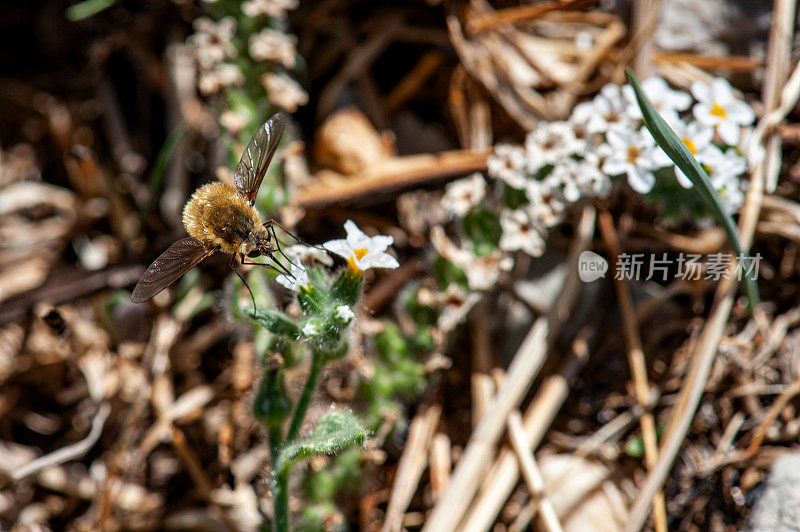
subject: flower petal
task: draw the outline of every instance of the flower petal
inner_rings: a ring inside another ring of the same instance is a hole
[[[712,101],[711,89],[710,86],[698,81],[694,81],[691,86],[691,92],[695,99],[700,102],[708,104]]]
[[[393,237],[385,235],[376,235],[370,239],[368,249],[370,253],[376,253],[384,251],[393,244]]]
[[[609,175],[614,176],[624,174],[631,165],[616,153],[603,161],[602,171]]]
[[[348,219],[344,225],[345,230],[347,235],[346,239],[349,244],[355,249],[367,247],[366,244],[368,242],[369,238],[353,221]]]
[[[720,136],[725,144],[734,146],[738,144],[740,133],[740,127],[739,125],[729,121],[718,123],[717,128],[717,132]]]
[[[682,187],[687,189],[692,188],[693,184],[691,180],[675,165],[674,170],[675,176],[678,182]]]
[[[739,100],[732,100],[726,107],[726,114],[729,121],[744,125],[749,125],[754,121],[755,117],[753,110],[746,102]]]
[[[323,244],[324,248],[329,251],[344,258],[348,258],[352,257],[354,253],[352,248],[349,244],[347,240],[342,239],[338,239],[329,241]]]
[[[734,100],[734,96],[731,85],[725,78],[717,77],[712,81],[711,88],[711,93],[714,103],[727,107],[728,103]]]
[[[394,269],[399,267],[399,262],[392,256],[386,253],[381,253],[372,255],[371,267],[376,268],[387,268]]]
[[[711,114],[711,106],[705,103],[700,102],[696,104],[693,108],[693,114],[696,119],[702,124],[706,125],[711,126],[715,125],[720,122],[720,118],[717,116]]]
[[[628,167],[627,172],[628,182],[632,189],[641,194],[646,194],[651,191],[655,183],[655,178],[652,172],[648,170],[644,170],[631,166]]]

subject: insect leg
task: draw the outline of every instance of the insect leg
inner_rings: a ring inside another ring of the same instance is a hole
[[[295,278],[287,268],[283,265],[271,257],[268,258],[273,261],[275,265],[267,263],[263,263],[251,261],[246,261],[245,257],[246,256],[242,255],[240,260],[243,265],[252,265],[265,267],[270,268],[293,279]]]
[[[256,308],[256,303],[252,291],[244,277],[236,270],[234,266],[234,262],[236,258],[236,255],[233,255],[229,264],[229,268],[238,276],[248,290],[252,301],[254,309]]]
[[[277,237],[273,223],[277,225],[283,229],[278,223],[273,220],[267,223],[269,224],[269,230],[274,240],[277,247],[278,253],[285,258],[291,263],[291,258],[286,255],[283,251],[280,245],[279,239]],[[301,240],[296,237],[287,231],[287,234],[289,234],[298,240]]]
[[[274,219],[269,219],[263,224],[269,227],[278,247],[279,251],[283,254],[275,232],[274,226],[278,226],[282,231],[286,233],[293,238],[304,245],[316,248],[324,251],[330,255],[330,252],[321,245],[314,244],[310,244],[306,242],[302,239],[289,231],[282,225]]]

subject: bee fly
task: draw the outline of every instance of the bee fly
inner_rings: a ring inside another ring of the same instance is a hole
[[[145,270],[133,291],[131,301],[141,303],[153,297],[171,284],[200,261],[217,251],[233,255],[229,266],[250,290],[243,278],[232,266],[238,255],[242,264],[253,264],[270,267],[291,276],[285,266],[274,260],[274,254],[281,251],[273,225],[283,228],[274,220],[262,221],[258,212],[253,206],[258,190],[284,129],[285,119],[282,112],[274,115],[262,125],[249,142],[234,172],[234,188],[221,182],[212,182],[198,188],[184,207],[182,221],[189,236],[175,242]],[[273,261],[275,265],[246,261],[246,257],[255,258],[263,255]]]

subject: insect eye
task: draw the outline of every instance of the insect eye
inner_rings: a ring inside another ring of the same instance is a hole
[[[260,256],[262,254],[261,253],[258,249],[254,249],[248,253],[248,257],[251,258],[256,258]]]

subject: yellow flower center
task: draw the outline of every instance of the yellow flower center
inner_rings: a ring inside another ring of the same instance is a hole
[[[715,103],[712,108],[710,112],[710,114],[718,117],[722,119],[726,119],[726,113],[724,108],[717,103]]]
[[[627,150],[627,159],[630,164],[636,164],[637,159],[641,153],[641,152],[638,148],[634,146],[630,146]]]
[[[355,262],[356,260],[360,261],[368,252],[368,250],[364,248],[354,249],[354,257],[348,258],[348,265],[351,270],[356,271],[362,271]]]
[[[687,138],[683,138],[685,139],[681,139],[689,151],[692,155],[696,155],[696,147],[693,142],[689,139]]]

